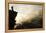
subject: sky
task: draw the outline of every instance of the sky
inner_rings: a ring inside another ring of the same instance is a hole
[[[36,11],[42,9],[42,6],[38,5],[34,5],[26,4],[9,4],[9,8],[10,10],[12,5],[14,7],[14,11],[23,13],[24,12],[30,12],[34,10]]]

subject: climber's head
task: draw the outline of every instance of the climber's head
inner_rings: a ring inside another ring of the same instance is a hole
[[[11,10],[13,11],[13,6],[11,6]]]

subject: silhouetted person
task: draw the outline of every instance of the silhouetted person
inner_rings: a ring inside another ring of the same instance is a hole
[[[12,6],[10,11],[9,9],[9,29],[12,29],[10,30],[14,29],[14,26],[16,21],[15,20],[16,15],[17,17],[17,12],[13,10],[13,6]]]

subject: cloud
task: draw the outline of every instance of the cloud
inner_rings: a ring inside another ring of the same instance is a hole
[[[34,5],[24,4],[9,4],[9,8],[10,10],[12,5],[14,7],[14,11],[18,12],[18,13],[15,19],[16,20],[16,24],[23,24],[21,23],[27,21],[32,22],[30,20],[35,17],[38,16],[39,16],[39,12],[43,11],[42,10],[42,6],[38,5]]]

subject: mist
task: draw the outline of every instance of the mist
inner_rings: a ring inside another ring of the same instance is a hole
[[[14,7],[14,11],[18,12],[18,13],[15,19],[16,20],[16,24],[21,24],[27,21],[29,22],[27,23],[31,23],[31,20],[36,17],[41,17],[39,16],[43,17],[40,15],[42,10],[42,6],[40,5],[36,5],[24,4],[9,4],[9,8],[10,10],[12,5]]]

